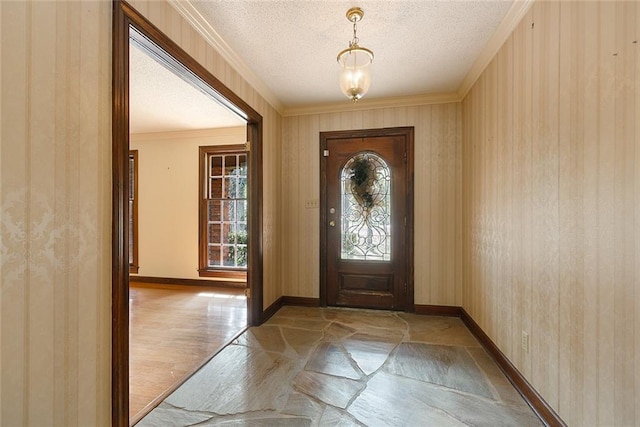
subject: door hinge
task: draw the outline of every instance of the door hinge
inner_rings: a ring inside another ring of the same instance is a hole
[[[245,142],[244,147],[244,148],[246,152],[250,152],[251,147],[251,143],[252,142],[249,141]]]
[[[324,150],[323,152],[323,156],[325,157],[329,157],[329,150]]]
[[[407,153],[405,150],[404,155],[404,162],[407,163]]]
[[[250,299],[251,297],[251,289],[249,288],[245,288],[244,293],[245,297]]]

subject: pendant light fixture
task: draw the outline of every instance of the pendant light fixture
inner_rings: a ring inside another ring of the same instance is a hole
[[[343,93],[355,103],[365,95],[369,88],[371,80],[370,67],[374,56],[372,51],[366,48],[359,46],[359,40],[357,36],[357,24],[363,17],[364,13],[362,9],[358,7],[353,7],[348,10],[346,14],[347,19],[353,24],[353,38],[349,43],[349,47],[338,54],[337,60],[341,67],[340,78],[340,86]]]

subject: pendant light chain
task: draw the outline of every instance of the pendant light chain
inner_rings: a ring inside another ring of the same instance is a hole
[[[359,45],[358,44],[359,40],[357,36],[357,19],[354,15],[353,22],[353,39],[349,44],[350,47]]]

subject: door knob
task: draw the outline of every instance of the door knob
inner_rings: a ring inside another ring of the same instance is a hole
[[[332,219],[329,223],[329,224],[331,227],[335,227],[335,221],[333,220]]]

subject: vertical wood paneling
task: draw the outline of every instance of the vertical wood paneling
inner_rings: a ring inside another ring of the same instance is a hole
[[[0,184],[2,239],[0,323],[2,327],[0,355],[2,361],[0,425],[109,425],[110,403],[109,325],[110,309],[109,209],[110,167],[110,52],[111,2],[104,1],[87,4],[68,2],[2,2],[0,15],[2,20],[2,124]]]
[[[319,297],[319,236],[319,209],[304,209],[304,201],[319,199],[319,132],[339,130],[407,126],[415,126],[415,304],[430,304],[458,305],[462,303],[461,283],[456,283],[456,278],[460,278],[457,261],[459,257],[461,220],[460,212],[461,178],[461,147],[460,104],[444,104],[394,108],[288,117],[283,121],[281,203],[283,231],[282,260],[284,295],[311,297]]]
[[[634,378],[627,373],[636,371],[634,356],[634,290],[626,284],[634,283],[634,240],[627,238],[628,231],[634,227],[634,205],[639,188],[633,184],[636,165],[634,157],[628,154],[637,151],[634,139],[636,126],[635,117],[635,64],[637,60],[637,43],[638,27],[635,19],[637,2],[616,3],[615,70],[615,112],[616,116],[615,129],[615,200],[622,202],[616,205],[615,230],[614,300],[613,304],[619,314],[614,319],[614,359],[620,362],[614,366],[614,410],[616,425],[631,425],[636,420],[634,400],[626,397],[627,392],[634,389]],[[636,389],[636,395],[640,392]]]
[[[640,422],[639,335],[640,328],[638,267],[640,260],[638,239],[640,146],[638,111],[640,95],[638,45],[640,14],[637,2],[536,2],[463,101],[463,306],[569,425],[636,425]],[[530,334],[530,352],[521,350],[519,340],[522,330]]]
[[[638,44],[640,44],[640,8],[636,3],[635,21],[632,20],[634,37],[634,74],[635,78],[632,84],[634,88],[634,92],[635,104],[631,103],[635,108],[635,113],[633,118],[634,128],[632,132],[635,152],[634,167],[635,172],[634,177],[634,220],[635,230],[631,232],[634,240],[634,254],[640,254],[640,166],[640,150],[638,147],[638,141],[640,137],[640,54],[638,51]],[[634,321],[633,326],[634,330],[635,346],[633,352],[635,359],[633,372],[635,372],[634,391],[634,396],[632,402],[636,402],[635,409],[635,416],[636,424],[640,418],[640,407],[637,403],[640,399],[640,334],[638,324],[640,321],[640,286],[636,285],[640,282],[640,272],[639,263],[636,256],[634,259],[634,267],[632,281],[636,284],[635,288],[634,307]]]

